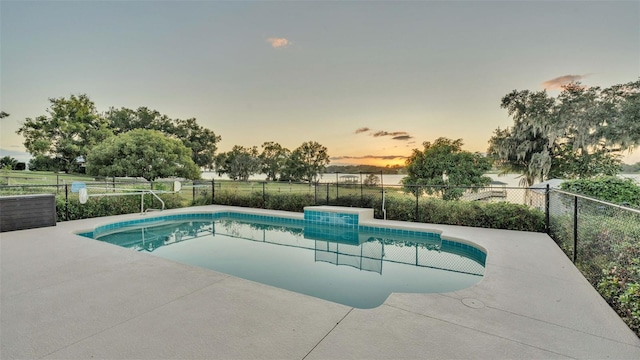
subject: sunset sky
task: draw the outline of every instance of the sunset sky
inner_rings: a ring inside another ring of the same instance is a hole
[[[309,139],[327,146],[333,164],[360,163],[388,165],[403,162],[413,149],[438,137],[463,138],[465,150],[485,152],[493,130],[513,124],[499,100],[511,90],[547,90],[554,96],[561,85],[573,80],[588,85],[605,87],[637,80],[640,75],[640,1],[261,1],[0,1],[0,108],[11,116],[0,121],[0,148],[6,151],[24,151],[22,136],[14,134],[24,119],[45,114],[51,98],[87,93],[102,113],[110,107],[148,107],[174,118],[193,118],[222,137],[218,151],[229,151],[234,145],[253,146],[272,140],[292,150]],[[640,149],[623,160],[629,163],[640,162]]]

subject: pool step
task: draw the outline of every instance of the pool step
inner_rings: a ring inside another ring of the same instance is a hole
[[[349,207],[329,206],[309,206],[304,208],[304,219],[306,223],[317,225],[327,225],[350,228],[358,228],[360,220],[370,220],[374,218],[374,213],[373,209]]]

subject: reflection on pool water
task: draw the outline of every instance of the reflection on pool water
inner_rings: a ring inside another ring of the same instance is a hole
[[[441,238],[439,234],[365,226],[345,227],[308,224],[303,220],[231,213],[199,214],[171,216],[104,226],[82,235],[183,263],[207,268],[235,276],[359,308],[372,308],[381,305],[392,292],[417,293],[438,293],[459,290],[477,283],[484,273],[485,253],[475,247]]]

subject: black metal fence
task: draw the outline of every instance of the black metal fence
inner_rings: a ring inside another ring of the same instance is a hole
[[[640,336],[640,209],[609,203],[584,196],[553,189],[548,192],[548,204],[549,234],[570,258],[587,279],[636,334]]]
[[[640,209],[613,204],[584,196],[554,189],[549,192],[549,234],[578,267],[592,284],[597,285],[611,268],[626,256],[632,254],[638,258],[640,247]]]
[[[484,187],[435,187],[392,185],[366,185],[362,182],[303,183],[254,181],[245,182],[205,180],[182,181],[180,190],[176,192],[173,181],[161,181],[153,182],[110,179],[99,181],[87,181],[81,185],[77,183],[0,185],[0,195],[53,194],[67,206],[71,202],[78,202],[78,187],[86,187],[89,197],[124,195],[139,196],[142,201],[154,201],[150,192],[161,193],[172,193],[180,196],[184,206],[195,204],[230,204],[230,201],[245,198],[254,199],[242,205],[257,207],[266,207],[267,199],[280,195],[284,197],[292,195],[304,198],[306,205],[376,206],[376,214],[384,216],[384,210],[395,202],[412,203],[406,214],[406,221],[419,221],[424,218],[422,204],[436,198],[441,199],[444,193],[453,189],[461,194],[457,201],[478,202],[504,202],[522,205],[545,212],[547,232],[575,263],[591,263],[583,266],[590,281],[597,282],[606,264],[614,260],[625,242],[640,243],[640,210],[609,203],[554,189],[538,189],[492,185]],[[60,220],[69,220],[68,212]]]
[[[585,276],[636,333],[640,334],[640,209],[605,202],[584,196],[555,189],[518,188],[495,185],[484,187],[434,187],[370,184],[362,182],[306,183],[271,182],[260,181],[240,182],[207,180],[197,181],[182,181],[180,191],[175,191],[174,182],[120,181],[112,178],[108,181],[89,181],[85,183],[89,196],[98,198],[114,195],[139,196],[141,209],[153,207],[154,197],[149,193],[171,193],[181,201],[181,206],[212,204],[238,205],[255,207],[289,209],[281,203],[274,206],[274,202],[290,202],[297,211],[304,205],[332,205],[365,207],[373,207],[378,218],[386,218],[387,211],[396,211],[395,218],[410,221],[444,223],[427,213],[434,200],[441,201],[445,193],[455,190],[459,196],[457,203],[477,204],[481,202],[496,202],[523,205],[531,209],[536,209],[544,214],[545,230],[582,272]],[[69,207],[78,203],[78,182],[52,184],[38,184],[0,185],[0,195],[40,194],[45,193],[56,194],[58,206],[64,206],[64,212],[58,211],[59,220],[70,220]],[[469,213],[462,211],[443,215],[465,217]]]

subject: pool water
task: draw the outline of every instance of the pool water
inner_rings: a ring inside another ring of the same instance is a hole
[[[189,218],[184,216],[110,227],[82,235],[182,263],[198,266],[246,279],[358,308],[373,308],[381,305],[392,292],[413,293],[440,293],[458,290],[474,285],[483,277],[486,254],[471,246],[440,238],[439,234],[368,227],[343,228],[332,226],[312,225],[299,220],[254,216],[249,220],[242,216],[227,213],[205,219],[201,216]]]

